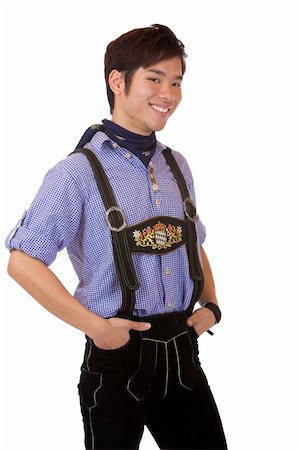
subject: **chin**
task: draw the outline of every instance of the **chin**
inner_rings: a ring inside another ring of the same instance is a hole
[[[153,131],[159,131],[163,130],[166,124],[167,123],[163,123],[165,124],[157,125],[153,128]]]

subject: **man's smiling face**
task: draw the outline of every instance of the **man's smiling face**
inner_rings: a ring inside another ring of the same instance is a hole
[[[112,117],[112,121],[132,132],[142,135],[149,135],[154,131],[158,131],[163,129],[168,119],[176,109],[182,98],[181,90],[182,76],[182,65],[180,57],[175,57],[161,61],[146,68],[141,68],[137,69],[133,76],[129,89],[127,89],[124,80],[124,74],[120,73],[120,78],[118,92],[115,92],[115,103]]]

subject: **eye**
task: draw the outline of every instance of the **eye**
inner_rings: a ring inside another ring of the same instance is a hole
[[[171,85],[174,87],[181,87],[181,84],[177,82],[176,82]]]
[[[157,78],[147,78],[148,80],[154,82],[155,83],[159,83],[159,79]]]

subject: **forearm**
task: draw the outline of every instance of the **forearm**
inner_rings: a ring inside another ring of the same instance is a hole
[[[218,305],[217,300],[214,280],[210,264],[207,256],[202,246],[201,245],[200,250],[201,254],[202,266],[204,277],[204,287],[199,300],[200,305],[203,306],[209,302]],[[216,322],[216,317],[214,313],[207,307],[203,307],[195,310],[191,316],[187,320],[187,326],[193,326],[198,335],[200,335],[207,331],[211,334],[210,329]]]
[[[40,260],[30,257],[25,253],[18,250],[12,250],[8,266],[8,271],[9,275],[46,309],[54,315],[72,326],[82,331],[89,336],[93,336],[97,332],[99,328],[104,327],[105,320],[97,316],[85,308],[71,295],[52,271],[44,264]]]
[[[212,302],[216,304],[217,306],[217,299],[215,285],[213,276],[210,264],[207,256],[202,246],[201,245],[200,250],[202,262],[202,266],[204,277],[204,287],[201,295],[199,301],[200,305],[203,305],[208,302]]]

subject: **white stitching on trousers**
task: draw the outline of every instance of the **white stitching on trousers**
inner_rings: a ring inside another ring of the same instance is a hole
[[[88,370],[89,372],[90,370],[89,363],[90,355],[91,357],[92,343],[90,337],[89,339],[89,350],[86,360],[86,366]]]
[[[165,342],[165,349],[166,367],[166,371],[165,386],[164,397],[166,397],[167,393],[169,377],[169,367],[168,354],[168,350],[167,346],[169,341],[167,342]]]
[[[149,338],[142,338],[143,340],[157,342],[165,344],[165,343],[167,344],[178,337],[185,334],[188,334],[188,331],[185,331],[173,337],[167,341],[160,340]]]
[[[178,371],[178,375],[179,381],[181,385],[182,386],[191,391],[193,390],[182,382],[181,375],[181,369],[179,357],[177,345],[175,340],[174,342],[175,349],[177,362]]]
[[[142,400],[137,397],[135,395],[130,389],[130,387],[129,387],[131,383],[134,378],[138,373],[140,369],[142,360],[142,355],[143,343],[141,339],[141,343],[139,353],[139,362],[138,367],[136,371],[128,381],[127,385],[127,389],[130,394],[134,397],[136,401],[139,401]]]
[[[173,337],[167,341],[157,339],[149,338],[142,338],[142,341],[149,341],[155,343],[155,356],[154,371],[155,371],[158,359],[158,343],[164,344],[165,352],[165,358],[166,368],[164,393],[163,397],[166,397],[168,391],[169,377],[169,366],[168,349],[168,345],[172,340],[174,343],[177,365],[179,382],[181,386],[191,391],[193,390],[182,382],[182,371],[176,339],[181,336],[186,334],[189,335],[188,331],[184,331]],[[133,376],[128,380],[127,387],[128,392],[134,397],[136,401],[140,401],[146,394],[143,395],[142,398],[139,398],[131,391],[130,386],[131,383],[138,373],[140,369],[142,361],[142,346],[140,350],[139,364],[137,369]],[[189,337],[190,344],[192,348],[192,361],[195,366],[193,346]]]
[[[92,409],[96,408],[97,406],[96,396],[98,392],[102,387],[102,374],[100,374],[100,383],[99,387],[95,390],[93,397],[94,401],[94,405],[90,407],[88,407],[89,413],[89,422],[91,434],[91,438],[92,440],[91,445],[92,445],[90,450],[94,450],[95,448],[95,439],[93,426],[92,419]]]

